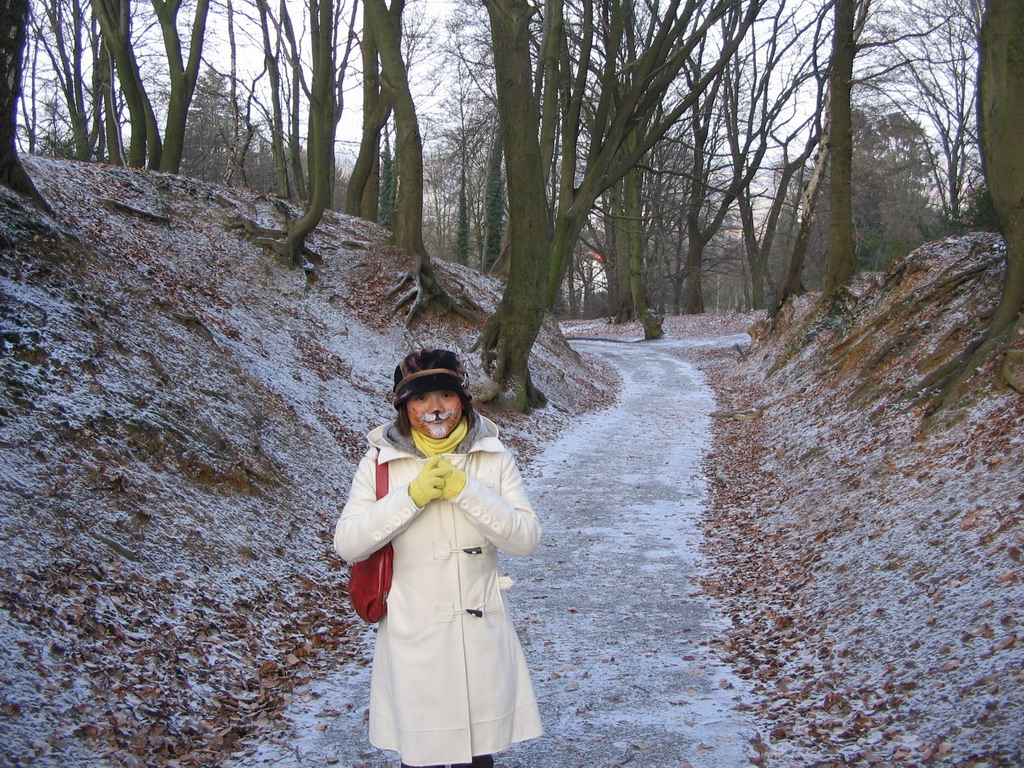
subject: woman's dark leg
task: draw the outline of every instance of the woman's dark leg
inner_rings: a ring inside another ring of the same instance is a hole
[[[452,768],[494,768],[494,760],[492,755],[481,755],[479,756],[474,756],[471,764],[453,764]]]

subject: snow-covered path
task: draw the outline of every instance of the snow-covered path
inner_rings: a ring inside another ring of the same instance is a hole
[[[704,643],[712,636],[719,618],[693,582],[700,566],[698,521],[705,489],[699,465],[708,443],[708,421],[714,398],[697,370],[668,353],[672,341],[638,344],[583,341],[573,346],[606,358],[621,368],[623,390],[615,407],[587,415],[532,463],[526,482],[545,529],[541,545],[530,559],[504,558],[504,566],[517,583],[509,595],[531,667],[547,733],[543,738],[513,746],[497,760],[501,768],[588,768],[597,766],[731,768],[748,765],[754,727],[737,705],[744,698],[744,683],[712,659]],[[368,683],[367,667],[311,685],[307,698],[291,712],[297,736],[293,742],[267,745],[232,765],[320,766],[330,764],[365,768],[398,765],[395,756],[374,751],[366,741],[364,720]]]

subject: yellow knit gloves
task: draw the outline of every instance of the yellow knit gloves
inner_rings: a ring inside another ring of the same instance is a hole
[[[432,500],[442,498],[445,482],[445,476],[450,474],[451,467],[438,456],[428,460],[426,464],[417,476],[409,485],[408,493],[418,508],[422,508]],[[439,465],[445,463],[444,467]]]
[[[418,508],[422,508],[432,500],[443,498],[450,501],[455,500],[465,487],[467,480],[467,475],[462,470],[458,469],[441,457],[435,457],[428,460],[416,478],[409,484],[408,493]]]
[[[466,486],[467,477],[465,472],[457,468],[442,458],[439,463],[440,467],[446,468],[451,471],[445,478],[442,497],[447,500],[452,501],[456,499]]]

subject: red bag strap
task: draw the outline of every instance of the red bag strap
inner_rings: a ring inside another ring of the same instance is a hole
[[[388,469],[388,465],[386,462],[382,463],[379,460],[379,453],[376,463],[376,491],[378,500],[387,495],[389,482]]]

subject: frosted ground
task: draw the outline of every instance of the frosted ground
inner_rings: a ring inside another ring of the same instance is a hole
[[[443,344],[469,353],[480,327],[436,315],[411,331],[382,306],[411,260],[380,243],[382,230],[349,217],[330,214],[312,242],[326,257],[311,281],[224,225],[239,214],[273,225],[282,213],[256,194],[140,171],[35,158],[32,168],[70,237],[23,239],[0,263],[5,343],[0,453],[4,594],[0,763],[48,766],[210,764],[242,745],[295,765],[386,765],[362,737],[368,639],[345,605],[328,537],[365,430],[387,417],[390,369],[410,347]],[[732,624],[694,639],[693,664],[720,657],[750,684],[766,764],[797,768],[845,765],[1019,768],[1024,761],[1024,397],[995,380],[995,360],[964,407],[928,424],[906,402],[921,374],[972,339],[978,314],[998,301],[1004,257],[992,235],[971,235],[928,244],[882,273],[866,273],[845,293],[843,323],[806,327],[817,301],[811,294],[787,306],[775,334],[749,316],[666,316],[667,339],[649,345],[700,367],[719,407],[704,460],[710,484],[700,522],[707,562],[700,582]],[[598,541],[571,517],[585,490],[577,481],[567,501],[548,501],[545,483],[569,470],[535,465],[542,451],[610,392],[601,362],[623,344],[588,344],[583,358],[568,349],[553,323],[545,323],[531,359],[531,372],[550,404],[532,415],[494,413],[535,487],[551,544],[562,530],[573,534],[570,547],[509,565],[527,570],[513,599],[548,718],[549,738],[530,744],[553,762],[604,728],[583,765],[657,766],[656,739],[605,727],[639,717],[629,702],[602,701],[595,691],[627,679],[587,648],[588,670],[562,651],[591,640],[577,629],[582,614],[565,554],[617,561],[639,537],[604,529]],[[493,313],[502,294],[500,281],[439,260],[442,283]],[[638,338],[640,326],[592,320],[561,324],[569,334]],[[617,574],[601,572],[586,619],[613,626],[607,586]],[[664,431],[667,388],[683,375],[671,368],[656,404],[632,419]],[[576,444],[611,442],[636,464],[638,439],[599,437],[596,419]],[[39,226],[13,207],[0,216],[0,228],[16,240]],[[723,747],[698,731],[701,747],[667,765],[701,765]],[[721,337],[750,329],[755,339],[742,361]],[[296,738],[280,742],[276,714],[286,704]],[[654,670],[664,649],[648,643],[633,654]],[[471,392],[488,383],[473,364]],[[578,631],[560,647],[555,628]],[[313,736],[337,742],[318,752]],[[657,539],[645,559],[669,547]],[[329,676],[344,667],[358,679]]]
[[[722,619],[694,584],[701,567],[699,522],[706,489],[700,466],[708,445],[708,424],[715,400],[700,371],[667,353],[679,339],[643,345],[602,341],[573,342],[576,349],[605,357],[617,366],[622,378],[618,402],[583,418],[532,462],[526,476],[533,503],[544,521],[544,539],[532,557],[503,559],[507,570],[517,583],[510,598],[531,667],[547,733],[543,738],[512,746],[497,762],[503,768],[524,768],[537,765],[726,768],[749,764],[756,729],[746,714],[746,685],[713,659],[705,645],[721,628]],[[287,735],[259,745],[227,764],[239,767],[337,765],[365,768],[398,765],[397,755],[374,750],[367,742],[365,724],[369,678],[369,664],[359,664],[312,682],[284,714],[292,723]],[[719,346],[747,340],[747,336],[716,338]],[[373,630],[364,635],[368,658]]]

